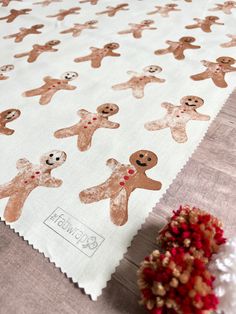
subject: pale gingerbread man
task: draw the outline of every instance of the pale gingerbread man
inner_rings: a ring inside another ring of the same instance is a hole
[[[166,43],[167,45],[168,43],[169,47],[165,49],[160,49],[155,51],[155,54],[158,55],[162,55],[170,53],[172,53],[176,60],[182,60],[185,58],[184,51],[187,49],[198,49],[202,47],[200,46],[194,45],[191,43],[195,42],[196,39],[194,37],[186,36],[187,37],[182,37],[178,40],[180,41],[173,41],[167,40]]]
[[[226,48],[235,47],[236,45],[236,35],[229,34],[225,35],[231,39],[229,42],[224,43],[220,45],[221,47]]]
[[[136,38],[137,39],[142,37],[142,32],[145,30],[155,30],[158,28],[154,27],[149,27],[155,22],[152,20],[144,20],[137,24],[133,23],[129,23],[130,29],[129,29],[122,31],[121,31],[117,33],[121,35],[126,34],[132,34],[134,38]]]
[[[15,132],[14,130],[7,127],[6,128],[6,124],[11,122],[19,118],[20,114],[21,114],[20,110],[16,109],[8,109],[0,113],[0,135],[2,134],[7,135],[11,135]]]
[[[108,120],[109,117],[115,114],[119,111],[119,107],[115,104],[110,103],[106,103],[97,107],[97,113],[91,113],[86,110],[82,109],[78,111],[78,114],[81,118],[79,122],[69,127],[56,131],[53,135],[57,138],[62,138],[74,136],[77,136],[77,146],[80,151],[84,151],[88,150],[91,146],[93,135],[96,130],[100,128],[104,128],[115,129],[119,127],[119,123],[113,122]]]
[[[106,6],[107,10],[105,10],[101,12],[95,13],[98,15],[106,14],[110,17],[111,17],[115,16],[117,12],[121,11],[125,11],[129,10],[128,8],[129,4],[125,3],[121,3],[123,4],[118,4],[118,5],[114,7],[112,6]]]
[[[24,204],[27,198],[32,191],[36,188],[41,186],[46,187],[52,187],[56,188],[62,186],[62,180],[52,177],[51,172],[54,169],[60,166],[65,162],[66,158],[66,153],[62,151],[53,150],[41,156],[39,165],[34,165],[28,160],[24,158],[18,160],[16,166],[19,173],[9,182],[5,184],[0,186],[0,199],[9,198],[9,199],[4,212],[4,217],[7,222],[13,222],[19,219],[21,215]]]
[[[218,87],[222,88],[226,88],[228,85],[226,81],[225,82],[225,77],[226,73],[232,72],[236,71],[236,67],[232,67],[232,64],[235,64],[236,60],[235,59],[231,57],[224,56],[216,59],[216,62],[212,62],[204,60],[200,62],[206,67],[205,71],[195,75],[192,75],[191,78],[196,81],[208,79],[212,79],[213,83]]]
[[[42,32],[38,30],[44,27],[44,25],[42,24],[37,24],[27,28],[21,27],[19,30],[19,32],[9,35],[3,37],[4,39],[8,39],[15,38],[14,42],[15,41],[17,43],[22,42],[25,37],[32,34],[41,34]]]
[[[77,86],[70,85],[69,82],[77,78],[79,73],[70,71],[69,72],[65,72],[61,77],[61,79],[53,78],[49,76],[44,77],[44,84],[38,88],[26,91],[21,96],[28,97],[40,96],[39,104],[44,105],[48,104],[51,100],[55,93],[61,90],[75,90]]]
[[[37,44],[33,45],[33,49],[27,52],[23,53],[16,54],[14,57],[17,58],[28,57],[27,60],[30,64],[31,63],[37,60],[37,59],[42,53],[49,52],[55,52],[59,50],[52,47],[54,47],[55,46],[61,43],[60,42],[59,40],[52,40],[47,42],[43,45],[39,45]]]
[[[111,175],[104,183],[87,189],[79,193],[80,201],[87,204],[101,201],[99,200],[110,199],[110,216],[111,220],[115,225],[120,226],[124,225],[128,219],[128,202],[131,194],[136,188],[151,190],[160,190],[162,185],[160,182],[147,177],[146,171],[152,168],[157,164],[158,158],[153,152],[146,150],[139,150],[131,155],[129,159],[130,164],[122,164],[118,161],[112,158],[107,160],[107,165],[112,171]]]
[[[30,11],[32,11],[32,9],[20,9],[22,10],[11,9],[10,12],[10,14],[4,17],[1,17],[0,20],[6,20],[7,23],[10,23],[14,21],[17,17],[21,15],[25,15],[29,14]]]
[[[91,52],[90,54],[83,57],[79,57],[74,59],[75,62],[81,62],[90,61],[93,68],[99,68],[101,65],[103,58],[108,57],[118,57],[121,55],[120,54],[113,51],[119,48],[119,44],[117,43],[111,43],[104,45],[104,47],[103,48],[99,48],[93,47],[90,48]]]
[[[72,14],[80,14],[80,12],[78,12],[82,9],[79,7],[74,7],[72,8],[71,8],[67,10],[59,10],[59,12],[57,14],[53,15],[49,15],[46,17],[53,17],[51,18],[55,17],[60,21],[64,20],[65,17]]]
[[[45,1],[41,1],[33,3],[35,5],[40,5],[41,3],[42,7],[48,6],[52,3],[55,3],[62,2],[62,0],[43,0]]]
[[[90,20],[82,24],[79,23],[75,23],[74,26],[60,32],[61,34],[65,34],[72,33],[73,38],[74,37],[79,37],[83,30],[90,29],[97,29],[97,27],[95,25],[99,22],[96,20]]]
[[[170,128],[171,133],[174,140],[179,143],[185,143],[188,139],[186,131],[186,127],[188,122],[192,120],[207,121],[211,118],[207,115],[205,115],[197,112],[197,108],[201,107],[204,103],[203,99],[196,96],[184,96],[180,101],[180,106],[174,106],[173,104],[165,102],[160,105],[164,108],[167,109],[167,113],[164,118],[146,123],[145,128],[150,131],[155,131],[160,130],[166,128]]]
[[[236,1],[225,1],[224,4],[214,4],[217,6],[214,8],[208,10],[210,11],[222,11],[226,14],[232,14],[232,9],[236,8]]]
[[[219,19],[219,17],[215,16],[208,16],[204,19],[194,18],[193,20],[197,22],[194,24],[185,26],[186,29],[192,29],[199,28],[203,31],[206,32],[210,32],[212,31],[211,28],[212,25],[224,25],[224,23],[218,22],[217,22]]]
[[[12,65],[8,64],[8,65],[1,66],[0,69],[0,80],[5,80],[9,78],[10,77],[5,74],[5,73],[13,70],[14,69],[14,65]]]
[[[15,1],[22,2],[22,0],[1,0],[0,3],[2,3],[2,7],[7,7],[8,6],[10,2]]]
[[[96,5],[97,4],[99,0],[81,0],[80,3],[90,3],[92,5]]]
[[[171,12],[178,11],[182,11],[176,7],[178,7],[178,5],[176,4],[170,3],[172,4],[166,4],[163,6],[155,6],[156,10],[152,11],[146,14],[150,15],[154,15],[154,14],[158,13],[163,17],[169,17],[169,13]]]
[[[115,90],[122,90],[131,89],[132,93],[135,98],[143,98],[144,96],[144,90],[146,85],[150,83],[164,83],[166,79],[162,79],[155,76],[155,74],[159,73],[162,71],[161,67],[155,65],[151,65],[144,68],[142,73],[138,73],[133,71],[128,71],[127,74],[132,76],[129,80],[123,83],[117,84],[111,87]]]

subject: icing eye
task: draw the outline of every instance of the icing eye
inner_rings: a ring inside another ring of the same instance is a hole
[[[189,98],[188,101],[191,101],[193,99]]]
[[[146,160],[151,161],[151,158],[150,157]]]
[[[142,158],[145,156],[142,154],[140,154],[139,157]]]
[[[49,156],[49,157],[53,157],[53,156],[52,152]]]
[[[195,100],[195,103],[198,103],[198,100]]]
[[[58,157],[55,159],[58,161],[61,159]]]
[[[109,106],[106,106],[106,109],[109,109]]]
[[[110,111],[113,111],[112,107],[111,109],[110,107]]]

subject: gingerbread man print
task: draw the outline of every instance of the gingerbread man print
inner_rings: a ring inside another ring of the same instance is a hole
[[[186,127],[187,123],[192,120],[207,121],[211,118],[207,115],[198,113],[196,109],[200,107],[204,104],[204,101],[200,98],[196,96],[184,96],[180,101],[180,105],[176,106],[170,103],[165,102],[160,105],[168,111],[164,118],[146,123],[145,128],[150,131],[155,131],[160,130],[166,128],[170,128],[171,133],[174,140],[179,143],[183,143],[187,141],[188,137],[187,138]]]
[[[72,8],[71,8],[67,10],[59,10],[59,12],[57,14],[53,15],[49,15],[46,17],[56,17],[58,21],[60,21],[64,20],[65,17],[72,14],[80,14],[80,12],[77,12],[81,10],[81,8],[79,7],[74,7]]]
[[[5,73],[13,70],[14,69],[14,65],[12,65],[8,64],[8,65],[1,66],[0,69],[0,80],[5,80],[9,78],[10,77],[5,74]]]
[[[186,29],[192,29],[199,28],[203,31],[206,32],[210,32],[212,31],[211,28],[212,25],[224,25],[224,23],[217,22],[219,19],[219,17],[215,16],[208,16],[204,19],[194,18],[193,20],[197,22],[194,24],[185,26]]]
[[[130,26],[130,29],[124,30],[117,33],[121,35],[126,34],[132,34],[134,38],[138,39],[142,37],[142,32],[145,30],[155,30],[158,28],[154,27],[149,27],[155,22],[152,20],[144,20],[137,24],[131,23],[127,24]]]
[[[96,5],[97,4],[99,0],[81,0],[80,3],[90,3],[92,5]]]
[[[216,4],[216,7],[208,10],[211,11],[220,11],[225,12],[223,13],[230,15],[228,14],[232,14],[232,9],[236,8],[236,1],[225,1],[224,4]]]
[[[2,7],[7,7],[8,6],[10,2],[15,1],[22,2],[22,0],[1,0],[0,3],[2,3]]]
[[[90,47],[91,53],[83,57],[79,57],[74,59],[75,63],[90,61],[93,68],[99,68],[101,65],[103,58],[108,57],[118,57],[121,55],[120,54],[113,51],[119,48],[119,44],[117,43],[108,43],[102,48]]]
[[[124,225],[128,219],[128,202],[131,194],[136,188],[151,190],[160,190],[162,185],[161,182],[151,179],[146,175],[146,171],[152,168],[157,164],[158,158],[153,152],[146,150],[139,150],[131,155],[129,159],[130,164],[125,165],[112,158],[107,160],[107,165],[112,171],[111,176],[103,183],[80,192],[79,196],[81,201],[86,204],[97,202],[106,199],[110,199],[110,216],[111,220],[115,225],[120,226]]]
[[[52,170],[60,166],[65,162],[66,158],[66,153],[62,151],[54,150],[41,156],[39,165],[34,165],[28,160],[24,158],[18,160],[16,166],[19,173],[9,182],[5,184],[0,186],[0,199],[9,198],[9,199],[4,212],[4,217],[7,222],[13,222],[19,219],[21,215],[22,209],[27,198],[32,191],[36,188],[40,186],[45,187],[52,187],[56,188],[62,186],[62,180],[54,178],[51,174]]]
[[[0,20],[6,20],[7,23],[10,23],[14,21],[17,17],[21,15],[25,15],[29,14],[30,11],[32,11],[32,9],[20,9],[22,10],[11,9],[10,12],[10,14],[4,17],[1,17]]]
[[[23,53],[16,54],[14,57],[17,58],[28,57],[27,61],[30,63],[31,63],[37,60],[37,59],[42,53],[47,52],[55,52],[59,50],[52,47],[54,47],[55,46],[61,43],[60,42],[59,40],[52,40],[47,42],[46,41],[45,45],[39,45],[37,44],[33,45],[33,49],[27,52]]]
[[[128,71],[127,74],[132,76],[128,81],[113,86],[111,87],[115,90],[122,90],[131,89],[132,93],[135,98],[143,98],[144,96],[144,90],[146,85],[150,83],[164,83],[166,79],[162,79],[155,76],[155,74],[159,73],[162,71],[161,67],[160,67],[156,65],[151,65],[144,68],[142,73],[138,73],[133,71]]]
[[[166,42],[169,46],[168,48],[164,49],[156,50],[155,53],[157,55],[162,55],[170,53],[172,53],[176,60],[182,60],[185,58],[184,51],[187,49],[198,49],[202,47],[195,45],[191,44],[197,40],[193,37],[188,36],[186,37],[181,37],[178,42],[167,40]]]
[[[14,38],[16,43],[22,42],[25,37],[31,34],[41,34],[42,32],[38,30],[44,27],[44,25],[42,24],[38,24],[34,25],[29,28],[25,28],[21,27],[19,30],[19,32],[9,35],[2,37],[5,39],[9,39]]]
[[[236,35],[229,34],[225,35],[231,39],[229,42],[224,43],[220,45],[221,47],[226,48],[235,47],[236,45]]]
[[[107,10],[105,10],[101,12],[95,13],[98,15],[106,14],[110,17],[111,17],[115,16],[117,12],[121,11],[125,11],[129,10],[128,8],[129,4],[125,3],[121,3],[123,4],[120,4],[114,7],[110,6],[106,6]]]
[[[40,5],[41,3],[42,7],[49,6],[51,3],[62,2],[62,0],[43,0],[45,1],[41,1],[33,3],[35,5]]]
[[[176,4],[170,3],[172,4],[167,4],[163,6],[155,6],[156,10],[152,11],[146,14],[151,15],[153,15],[157,13],[158,13],[163,17],[169,17],[169,13],[171,12],[178,11],[182,11],[176,7],[178,7],[178,5]]]
[[[113,122],[108,120],[109,117],[115,114],[119,111],[119,107],[115,104],[110,103],[106,103],[97,107],[97,113],[91,113],[86,110],[82,109],[78,111],[78,114],[81,118],[79,122],[69,127],[56,131],[53,135],[57,138],[63,138],[73,136],[77,136],[77,146],[80,151],[84,151],[88,150],[91,146],[92,140],[93,135],[96,130],[100,128],[104,128],[115,129],[119,127],[119,123]]]
[[[65,72],[61,77],[61,79],[53,78],[49,76],[44,77],[44,84],[38,88],[26,91],[21,96],[28,97],[40,96],[40,100],[39,101],[40,105],[44,105],[49,104],[51,100],[55,93],[61,90],[75,90],[77,86],[70,85],[69,82],[77,78],[79,73],[70,71],[69,72]]]
[[[12,135],[15,131],[12,129],[6,127],[6,124],[11,122],[15,120],[19,117],[21,113],[20,110],[16,109],[8,109],[0,113],[0,136],[1,134],[8,135]]]
[[[192,75],[191,78],[196,81],[198,81],[208,79],[212,79],[213,83],[218,87],[222,88],[226,88],[228,85],[226,81],[225,82],[225,77],[226,73],[232,72],[236,71],[236,67],[232,67],[232,64],[235,64],[236,60],[233,58],[225,56],[216,59],[216,62],[212,62],[204,60],[202,61],[201,62],[206,69],[205,71],[195,75]]]
[[[99,22],[96,20],[90,20],[82,24],[78,23],[75,23],[73,27],[67,29],[60,32],[61,34],[65,34],[72,33],[73,38],[74,37],[79,37],[83,30],[88,29],[97,29],[97,27],[95,25]]]

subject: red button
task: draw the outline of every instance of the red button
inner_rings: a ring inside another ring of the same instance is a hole
[[[93,120],[97,120],[97,118],[93,118]]]
[[[87,128],[87,126],[84,126],[84,128]]]
[[[33,179],[36,177],[33,175],[30,177]]]
[[[91,122],[88,122],[88,124],[91,124]]]
[[[123,182],[118,183],[122,186],[124,186],[126,184]]]
[[[124,180],[128,180],[129,178],[129,176],[124,176]]]
[[[134,170],[130,169],[128,171],[129,174],[133,174],[134,172]]]
[[[24,181],[24,183],[29,183],[26,181]]]

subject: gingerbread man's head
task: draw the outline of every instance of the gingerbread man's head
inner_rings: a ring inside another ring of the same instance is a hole
[[[74,79],[78,78],[78,73],[73,71],[67,71],[69,72],[64,72],[61,76],[62,79],[69,81],[76,80]]]
[[[64,163],[67,157],[66,153],[62,151],[57,150],[53,150],[41,156],[40,161],[41,166],[46,170],[51,170],[60,166]]]
[[[186,96],[182,98],[181,98],[180,102],[182,106],[183,106],[188,110],[194,109],[192,110],[194,110],[200,107],[204,104],[204,100],[201,98],[197,96],[189,95],[187,96]]]
[[[211,22],[215,22],[215,21],[219,20],[219,17],[215,16],[206,16],[206,18],[205,19]]]
[[[191,43],[195,41],[196,39],[194,37],[190,36],[183,36],[185,37],[181,37],[179,40],[180,42],[185,43]]]
[[[144,172],[149,169],[153,168],[157,163],[158,162],[158,158],[153,152],[146,150],[139,150],[132,154],[129,159],[130,163],[135,167],[138,172]]]
[[[44,44],[47,46],[54,46],[60,44],[60,40],[52,40],[47,42]]]
[[[0,119],[1,123],[5,124],[6,123],[10,122],[16,119],[20,116],[21,113],[20,110],[16,109],[9,109],[7,110],[6,110],[0,113]]]
[[[119,44],[114,42],[110,43],[109,43],[105,45],[104,44],[104,48],[111,50],[114,50],[119,48]]]
[[[163,69],[159,66],[155,65],[150,65],[148,66],[147,66],[143,69],[144,73],[148,74],[152,74],[161,72],[162,70]]]
[[[97,112],[103,116],[103,117],[107,117],[111,116],[115,114],[119,111],[119,107],[115,104],[111,103],[106,103],[104,104],[103,104],[97,107]]]
[[[42,24],[35,24],[37,25],[33,25],[32,28],[33,29],[40,29],[44,27],[44,25]]]
[[[140,25],[143,26],[149,26],[155,22],[152,20],[147,20],[149,19],[141,21]]]
[[[216,59],[216,60],[219,64],[224,65],[231,65],[235,63],[236,61],[234,58],[226,56],[223,56]]]
[[[0,68],[0,72],[6,72],[10,71],[14,69],[14,65],[9,64],[7,65],[1,66]]]

